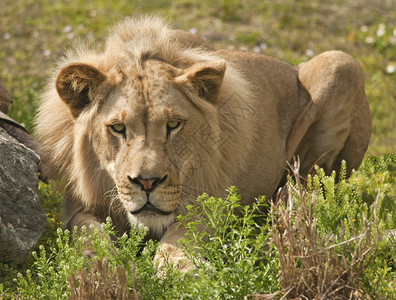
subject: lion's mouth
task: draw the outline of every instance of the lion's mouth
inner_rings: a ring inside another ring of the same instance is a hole
[[[131,211],[129,212],[133,215],[136,215],[142,212],[145,212],[150,211],[159,214],[164,215],[168,215],[172,214],[172,211],[168,212],[169,211],[164,211],[160,209],[159,209],[149,202],[148,202],[139,209],[135,211]]]

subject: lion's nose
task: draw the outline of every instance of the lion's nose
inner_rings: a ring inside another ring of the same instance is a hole
[[[141,187],[142,191],[144,191],[148,193],[152,192],[157,186],[166,180],[167,176],[166,174],[164,177],[160,178],[143,178],[139,176],[137,177],[131,178],[129,175],[128,178],[131,183],[132,183],[137,185]]]

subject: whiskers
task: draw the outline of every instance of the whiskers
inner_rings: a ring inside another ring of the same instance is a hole
[[[117,197],[118,197],[118,191],[116,186],[115,185],[112,189],[106,192],[105,191],[104,197],[106,201],[109,197],[111,199]]]
[[[120,197],[116,186],[114,186],[111,190],[107,191],[104,195],[104,198],[106,202],[109,202],[108,211],[108,215],[117,214],[115,215],[122,214],[123,214],[125,210],[122,205]]]
[[[199,196],[204,193],[211,195],[213,194],[213,191],[211,191],[207,188],[201,187],[199,186],[183,185],[183,192],[190,193],[188,194],[195,195],[195,198]]]
[[[113,220],[113,222],[117,222],[121,227],[122,228],[129,228],[131,225],[130,221],[128,217],[127,212],[122,203],[120,195],[119,195],[117,186],[114,186],[111,190],[107,191],[104,195],[104,200],[109,203],[108,208],[108,214]]]
[[[180,194],[178,210],[177,211],[178,213],[183,215],[187,213],[188,212],[187,207],[189,205],[195,205],[199,204],[196,200],[198,195],[195,194],[197,193],[190,193],[190,192],[183,189],[181,193]]]

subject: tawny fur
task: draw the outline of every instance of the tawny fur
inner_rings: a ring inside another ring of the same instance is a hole
[[[104,52],[82,48],[68,53],[58,66],[54,75],[40,101],[35,133],[39,141],[47,176],[64,182],[67,186],[64,213],[65,227],[98,224],[110,215],[120,232],[125,231],[131,226],[143,224],[164,244],[177,249],[177,241],[184,233],[174,225],[174,217],[185,211],[186,205],[193,203],[196,196],[205,192],[221,197],[228,185],[236,185],[244,198],[244,203],[250,204],[259,195],[271,196],[280,184],[289,160],[295,155],[300,155],[304,174],[308,173],[316,162],[328,172],[339,167],[342,159],[346,159],[349,170],[358,167],[367,148],[371,132],[371,122],[364,87],[362,71],[358,63],[348,55],[339,51],[327,52],[298,67],[263,55],[239,51],[215,50],[200,38],[184,32],[172,30],[161,18],[142,17],[126,20],[115,27],[108,37]],[[135,183],[142,177],[163,177],[165,181],[150,194],[155,205],[172,213],[166,216],[153,213],[133,214],[145,201],[145,195]],[[176,112],[190,117],[177,129],[167,133],[166,125]],[[122,123],[126,128],[124,137],[111,130],[113,122]]]

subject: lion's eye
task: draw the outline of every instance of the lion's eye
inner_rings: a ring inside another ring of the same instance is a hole
[[[125,125],[120,123],[116,123],[110,126],[111,128],[114,132],[122,134],[125,133]]]
[[[168,131],[169,129],[170,131],[175,129],[179,127],[181,123],[178,121],[169,121],[167,124]]]

